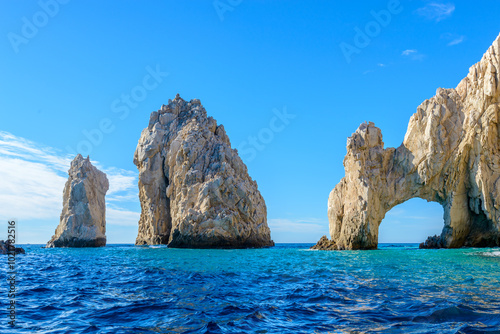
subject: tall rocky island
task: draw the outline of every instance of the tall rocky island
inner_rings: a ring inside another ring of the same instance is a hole
[[[258,190],[257,183],[250,178],[247,168],[231,145],[223,126],[207,115],[199,100],[184,101],[178,94],[174,100],[151,114],[149,125],[142,133],[134,157],[134,162],[139,170],[139,196],[142,209],[136,245],[166,244],[170,247],[185,248],[248,248],[273,246],[267,221],[266,203]]]
[[[384,148],[381,130],[372,123],[362,124],[347,142],[347,154],[344,160],[345,176],[329,195],[328,211],[331,241],[323,237],[315,249],[377,249],[379,226],[386,213],[395,206],[415,197],[442,204],[444,211],[444,227],[440,236],[430,238],[420,246],[426,248],[488,247],[500,245],[500,42],[500,35],[477,64],[471,67],[468,75],[453,89],[438,89],[434,97],[422,103],[410,120],[404,140],[400,148]]]
[[[63,196],[63,208],[60,219],[60,222],[55,232],[55,234],[47,244],[46,248],[55,247],[98,247],[106,245],[105,195],[109,188],[109,183],[105,173],[102,172],[92,165],[88,156],[85,160],[79,153],[72,162],[68,172],[69,176],[64,189]]]

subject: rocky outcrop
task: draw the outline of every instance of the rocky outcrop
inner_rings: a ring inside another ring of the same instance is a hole
[[[317,242],[318,243],[310,248],[310,249],[315,250],[337,250],[337,247],[334,241],[328,239],[326,235],[325,235],[321,237],[321,239]]]
[[[20,247],[16,247],[13,245],[8,242],[10,241],[5,242],[4,240],[0,240],[0,254],[4,255],[13,254],[25,254],[25,250],[24,249]]]
[[[444,246],[442,242],[441,237],[437,235],[436,235],[426,238],[428,239],[424,242],[420,243],[419,248],[424,249],[435,249],[444,248]]]
[[[330,194],[328,202],[328,215],[330,223],[330,235],[337,249],[377,249],[379,224],[390,209],[412,198],[418,197],[426,200],[440,203],[444,209],[444,228],[437,241],[432,238],[423,246],[448,248],[498,246],[500,242],[500,95],[500,41],[498,37],[479,62],[470,68],[469,74],[459,84],[456,89],[438,89],[434,97],[422,103],[410,120],[403,144],[397,148],[384,148],[381,131],[372,123],[363,123],[347,142],[347,154],[344,160],[345,176]]]
[[[63,196],[63,209],[60,218],[60,222],[55,232],[55,234],[47,244],[46,248],[55,247],[98,247],[106,245],[105,195],[109,187],[109,183],[105,173],[102,172],[92,165],[88,156],[85,160],[79,153],[76,158],[72,161],[71,166],[68,172],[69,176],[64,189]]]
[[[178,94],[175,99],[151,115],[149,125],[142,133],[134,157],[134,162],[139,170],[139,195],[142,209],[136,245],[166,244],[170,247],[187,248],[235,248],[266,247],[274,245],[270,237],[270,230],[267,224],[267,214],[265,202],[257,188],[257,183],[249,177],[247,168],[231,145],[223,126],[207,115],[199,100],[184,101]]]

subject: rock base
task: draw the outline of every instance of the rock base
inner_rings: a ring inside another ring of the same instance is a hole
[[[74,238],[67,240],[63,240],[59,239],[51,240],[47,243],[46,248],[74,248],[95,247],[102,247],[106,246],[106,238],[99,238],[91,240],[85,240]]]
[[[4,240],[0,240],[0,254],[1,254],[5,255],[9,253],[9,248],[13,247],[7,242],[2,241]],[[17,254],[25,254],[25,250],[23,248],[19,247],[14,247],[14,253]]]
[[[441,240],[441,237],[437,235],[433,236],[429,236],[427,240],[424,242],[420,243],[419,248],[422,249],[436,249],[445,248],[444,245]]]
[[[320,240],[318,241],[316,245],[313,246],[309,249],[314,250],[337,250],[337,246],[336,246],[335,242],[328,239],[327,236],[322,236]]]

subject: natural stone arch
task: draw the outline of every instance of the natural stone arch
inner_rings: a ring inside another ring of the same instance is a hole
[[[395,206],[415,197],[439,203],[444,207],[444,227],[437,246],[452,248],[467,246],[500,246],[500,124],[499,120],[500,90],[498,69],[500,62],[500,43],[498,38],[479,62],[471,68],[469,74],[455,89],[438,89],[436,96],[422,103],[410,120],[404,140],[401,147],[384,149],[381,130],[372,123],[363,123],[347,141],[347,154],[344,160],[345,176],[330,194],[328,202],[328,213],[332,243],[327,247],[337,249],[377,249],[379,226],[386,213]]]
[[[381,243],[390,244],[411,244],[420,243],[429,236],[441,235],[444,224],[443,216],[444,212],[442,205],[436,202],[429,202],[420,198],[413,198],[401,204],[397,205],[387,212],[379,227],[378,240],[378,247],[381,248]]]

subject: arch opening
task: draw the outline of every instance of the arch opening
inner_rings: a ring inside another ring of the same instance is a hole
[[[444,225],[444,210],[441,204],[435,202],[431,202],[418,198],[414,198],[396,206],[386,213],[385,217],[379,225],[378,244],[419,244],[423,242],[430,236],[441,235]]]

